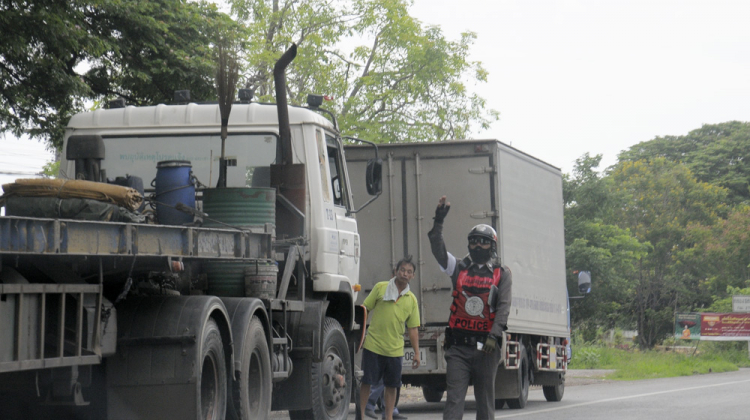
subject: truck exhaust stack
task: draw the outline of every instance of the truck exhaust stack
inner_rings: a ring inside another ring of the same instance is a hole
[[[276,63],[274,67],[274,79],[278,117],[279,131],[282,153],[282,164],[292,164],[291,130],[289,120],[287,96],[286,94],[285,71],[286,67],[291,63],[296,56],[297,52],[297,45],[293,44],[280,58]]]

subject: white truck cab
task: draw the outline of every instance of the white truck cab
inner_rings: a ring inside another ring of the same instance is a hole
[[[70,121],[66,132],[60,171],[61,178],[74,178],[75,161],[66,159],[65,153],[70,137],[85,135],[100,135],[107,155],[99,164],[109,178],[137,174],[142,178],[147,192],[157,174],[157,162],[175,160],[190,162],[193,176],[204,186],[213,187],[217,182],[221,152],[219,104],[202,104],[191,103],[182,105],[163,105],[106,109],[75,115]],[[308,253],[311,266],[314,291],[325,292],[351,291],[359,281],[360,240],[352,210],[352,199],[343,155],[342,140],[332,123],[318,113],[306,108],[288,107],[292,137],[292,163],[305,165],[304,201],[301,210],[305,216],[305,237],[309,239]],[[277,110],[273,104],[235,104],[230,116],[225,156],[235,164],[227,170],[227,187],[270,187],[270,166],[280,162],[280,147]],[[277,241],[290,234],[281,226],[277,226]]]

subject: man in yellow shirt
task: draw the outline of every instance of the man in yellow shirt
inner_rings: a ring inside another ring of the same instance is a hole
[[[364,345],[362,360],[363,377],[360,393],[361,417],[365,417],[364,411],[370,392],[371,385],[375,385],[382,379],[385,386],[385,414],[387,420],[392,420],[397,388],[401,386],[401,371],[403,364],[405,327],[408,327],[411,344],[415,351],[415,357],[411,368],[416,369],[420,365],[418,328],[420,324],[420,318],[416,296],[409,290],[409,282],[414,276],[415,267],[409,256],[397,263],[395,277],[387,281],[377,283],[363,303],[369,313],[370,323]]]

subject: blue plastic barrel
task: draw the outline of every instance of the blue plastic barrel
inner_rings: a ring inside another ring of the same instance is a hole
[[[157,163],[157,172],[155,180],[155,190],[156,212],[158,223],[169,225],[183,225],[193,222],[193,215],[175,209],[178,203],[194,209],[195,207],[195,185],[191,175],[191,161],[172,160],[170,161],[161,161]]]

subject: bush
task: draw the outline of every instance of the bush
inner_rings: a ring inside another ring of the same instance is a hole
[[[613,341],[615,346],[619,348],[623,345],[624,341],[623,331],[621,329],[617,328],[614,333],[614,337]]]
[[[574,350],[576,356],[571,360],[570,368],[579,369],[596,369],[600,364],[600,349],[595,347],[582,347],[582,348]]]

